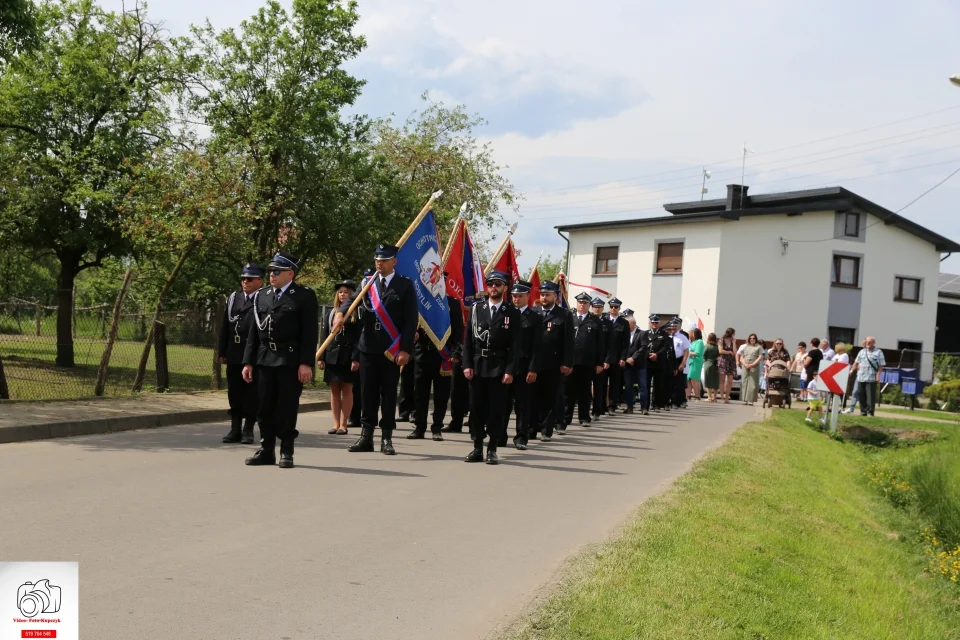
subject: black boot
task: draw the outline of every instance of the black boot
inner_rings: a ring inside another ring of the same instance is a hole
[[[241,444],[254,444],[254,435],[253,437],[255,419],[251,418],[247,418],[244,423],[242,433]]]
[[[293,468],[294,440],[290,438],[281,440],[279,468]]]
[[[393,446],[392,441],[392,430],[382,432],[382,440],[380,450],[381,453],[385,455],[396,455],[396,452]]]
[[[245,464],[249,466],[258,466],[275,465],[277,461],[276,460],[275,452],[272,446],[268,448],[265,443],[256,451],[253,456],[245,460]]]
[[[464,459],[465,462],[472,463],[477,463],[482,462],[484,458],[483,453],[482,447],[482,443],[475,442],[473,450]]]
[[[463,433],[463,424],[462,419],[452,419],[449,425],[441,428],[441,432],[446,433]]]
[[[231,428],[229,433],[221,439],[223,443],[241,443],[241,438],[242,416],[231,416]]]
[[[487,454],[485,462],[489,465],[495,465],[499,464],[499,459],[497,453],[497,448],[488,446]]]
[[[358,440],[352,445],[348,449],[349,452],[374,452],[373,439],[373,427],[363,426],[361,430],[361,434]]]

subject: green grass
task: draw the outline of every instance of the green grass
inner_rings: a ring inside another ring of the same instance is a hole
[[[106,341],[97,339],[77,338],[74,343],[76,368],[55,368],[56,340],[50,337],[16,336],[0,335],[0,349],[11,398],[15,400],[55,399],[89,397],[94,394],[97,371]],[[213,369],[213,349],[181,345],[168,345],[167,350],[171,391],[189,391],[210,389]],[[142,350],[142,342],[117,340],[113,348],[106,389],[107,395],[124,395],[130,393]],[[151,353],[144,385],[147,389],[155,386],[156,380],[153,349]]]
[[[939,420],[947,420],[960,422],[960,413],[946,411],[916,410],[912,411],[908,409],[897,407],[890,407],[887,405],[878,406],[876,410],[884,413],[909,415],[921,418]]]
[[[871,454],[856,445],[839,443],[803,425],[799,411],[778,411],[766,422],[747,425],[675,484],[666,494],[647,503],[615,539],[574,560],[557,590],[525,621],[506,635],[513,640],[554,639],[749,639],[943,639],[960,637],[960,613],[955,592],[948,582],[923,573],[925,562],[915,539],[899,533],[912,527],[905,513],[894,508],[866,483],[865,465]],[[935,428],[944,426],[901,420],[910,428]]]

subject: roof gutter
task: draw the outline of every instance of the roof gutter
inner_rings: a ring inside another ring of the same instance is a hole
[[[566,246],[565,261],[564,268],[564,272],[566,275],[569,271],[569,258],[570,260],[569,252],[569,248],[570,244],[569,237],[564,235],[558,228],[557,231],[558,235],[565,240]]]
[[[943,257],[940,261],[941,263],[950,257],[951,257],[952,253],[953,252],[947,252],[946,256]]]

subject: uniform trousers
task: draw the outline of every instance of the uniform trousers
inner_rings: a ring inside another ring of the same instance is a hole
[[[358,426],[361,424],[362,406],[362,395],[361,384],[353,384],[353,399],[354,403],[351,410],[348,423],[349,426]]]
[[[677,373],[673,373],[673,403],[676,407],[680,407],[687,402],[686,394],[687,382],[687,375],[681,370]]]
[[[299,405],[299,400],[303,386],[298,377],[298,367],[270,367],[257,365],[255,373],[259,395],[259,408],[258,419],[260,426],[262,441],[262,448],[266,451],[273,451],[278,437],[282,442],[295,440],[299,434],[296,428]]]
[[[639,393],[639,399],[642,410],[648,410],[650,405],[649,385],[646,368],[637,368],[628,366],[623,368],[623,376],[625,381],[626,397],[626,403],[629,408],[634,408],[636,397],[634,386],[635,384]]]
[[[609,396],[610,400],[609,404],[610,408],[617,409],[622,401],[623,373],[623,368],[620,368],[619,361],[610,365],[608,372],[609,380]]]
[[[480,377],[475,375],[471,381],[471,410],[470,433],[477,449],[481,449],[485,435],[489,437],[488,449],[497,450],[497,446],[506,436],[506,416],[503,407],[507,399],[508,385],[503,384],[502,376],[490,377]]]
[[[374,429],[379,423],[383,438],[392,438],[392,433],[396,426],[396,415],[398,384],[400,377],[400,367],[381,353],[368,353],[360,352],[360,378],[363,407],[361,413],[361,423],[364,428]],[[378,421],[378,410],[380,417]]]
[[[411,361],[400,373],[400,387],[398,395],[397,406],[400,415],[407,416],[412,420],[415,407],[414,384],[414,367],[411,357]]]
[[[517,369],[518,373],[514,378],[511,391],[516,417],[516,433],[513,442],[526,444],[531,436],[531,428],[535,414],[533,396],[535,383],[529,385],[526,380],[530,362],[521,361]]]
[[[434,434],[440,433],[446,415],[450,394],[452,377],[441,373],[442,358],[438,352],[432,350],[418,353],[414,367],[414,402],[415,430],[422,435],[426,430],[429,407],[431,387],[433,388],[434,408],[431,430]]]
[[[609,379],[609,369],[603,369],[600,373],[594,374],[593,391],[593,403],[592,412],[595,417],[606,413],[607,409],[607,390]]]
[[[566,401],[565,424],[570,425],[573,420],[573,413],[575,404],[578,410],[578,421],[583,422],[591,422],[591,385],[596,374],[594,366],[586,365],[575,365],[571,374],[567,377],[566,386]]]
[[[226,368],[228,392],[228,400],[230,408],[229,414],[234,418],[256,419],[259,405],[259,391],[257,387],[244,381],[242,376],[243,364],[228,364]]]
[[[555,369],[541,370],[534,385],[534,396],[535,414],[539,423],[530,426],[534,429],[541,431],[546,437],[552,437],[555,428],[565,424],[564,407],[564,397],[565,379],[561,372]],[[531,438],[534,433],[529,433]]]
[[[652,406],[656,409],[668,407],[671,396],[672,382],[671,373],[662,365],[656,365],[648,368],[648,376],[653,386],[652,399]]]
[[[451,395],[451,405],[450,403],[451,416],[450,427],[455,430],[462,430],[464,420],[470,409],[470,386],[469,381],[463,376],[463,362],[458,362],[454,367]]]

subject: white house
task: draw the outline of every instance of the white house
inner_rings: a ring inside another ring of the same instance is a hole
[[[880,348],[933,351],[936,330],[938,274],[942,255],[960,251],[960,245],[841,187],[748,196],[747,186],[728,185],[727,198],[665,205],[668,216],[631,220],[564,225],[556,228],[569,236],[568,281],[598,287],[624,300],[624,306],[634,309],[642,325],[647,313],[682,317],[687,325],[700,317],[708,332],[722,333],[728,326],[736,329],[739,340],[756,331],[764,341],[782,336],[790,347],[813,336],[855,344],[868,335],[874,335]],[[933,360],[928,356],[921,361],[922,376],[929,380]]]

